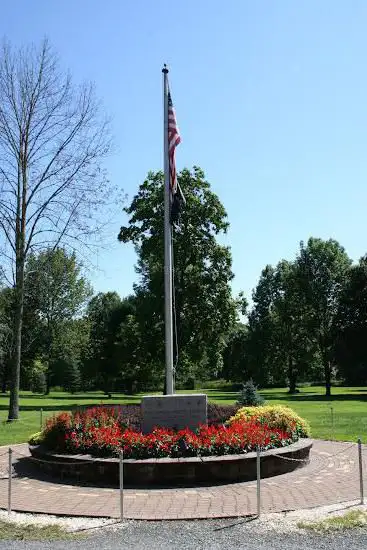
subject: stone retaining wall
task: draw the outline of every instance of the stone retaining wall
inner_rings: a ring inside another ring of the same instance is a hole
[[[256,479],[256,453],[252,452],[242,455],[229,455],[198,458],[194,457],[173,459],[169,458],[138,460],[124,460],[124,483],[128,486],[150,486],[154,485],[169,486],[188,486],[203,483],[208,484],[250,481]],[[119,479],[119,458],[96,458],[89,455],[64,455],[52,453],[41,446],[29,446],[31,454],[36,459],[35,464],[46,473],[62,479],[68,478],[93,482],[97,484],[118,485]],[[287,473],[303,466],[307,463],[312,445],[312,441],[308,439],[303,439],[289,446],[264,452],[261,458],[261,477],[264,478]]]

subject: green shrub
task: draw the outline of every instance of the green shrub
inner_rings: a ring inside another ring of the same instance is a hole
[[[253,381],[250,379],[244,384],[241,391],[239,395],[238,402],[239,405],[248,406],[258,406],[263,404],[264,400],[262,396],[258,393],[257,388]]]
[[[300,437],[310,437],[310,427],[307,421],[302,418],[294,411],[290,407],[281,405],[265,405],[263,406],[253,406],[243,407],[238,410],[236,414],[229,419],[228,424],[242,420],[246,422],[250,420],[256,420],[263,424],[267,425],[271,428],[276,428],[286,431],[290,431]]]
[[[44,442],[44,436],[43,432],[37,432],[30,437],[29,442],[30,445],[38,445]]]

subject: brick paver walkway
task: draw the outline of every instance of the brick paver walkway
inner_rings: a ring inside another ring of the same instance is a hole
[[[356,444],[337,442],[331,442],[316,440],[311,453],[311,460],[308,465],[291,473],[266,479],[261,482],[261,508],[263,512],[278,512],[354,500],[359,498],[358,453]],[[158,520],[165,519],[187,519],[237,517],[256,513],[256,481],[206,487],[150,489],[126,489],[124,493],[124,517],[132,519]],[[119,517],[119,491],[115,488],[92,487],[87,485],[76,485],[47,477],[39,472],[30,461],[27,444],[13,445],[14,457],[14,469],[12,483],[12,509],[18,511],[42,512],[52,514],[109,517]],[[7,508],[8,474],[7,470],[8,458],[8,447],[0,447],[0,508]],[[367,445],[363,449],[364,471],[367,478]]]

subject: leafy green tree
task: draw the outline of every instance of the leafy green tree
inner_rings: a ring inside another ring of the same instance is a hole
[[[283,260],[277,264],[275,277],[276,283],[273,308],[274,314],[274,337],[276,341],[278,357],[285,366],[286,377],[290,393],[295,393],[299,376],[305,378],[313,365],[317,347],[314,336],[308,325],[310,314],[310,310],[304,296],[300,282],[300,275],[298,264]]]
[[[14,303],[14,293],[12,288],[5,287],[0,290],[0,364],[1,386],[1,392],[6,393],[11,370],[11,362],[13,354],[14,340],[14,327],[13,323]]]
[[[9,287],[4,287],[0,292],[0,365],[1,387],[2,393],[5,393],[9,385],[12,363],[14,359],[14,310],[15,306],[14,297],[14,289]],[[37,358],[39,350],[39,339],[42,329],[36,312],[31,309],[26,308],[23,313],[23,324],[24,330],[22,342],[22,388],[29,389],[33,378],[34,366],[34,362]]]
[[[262,387],[276,383],[282,382],[285,378],[282,365],[277,364],[278,359],[275,335],[275,321],[273,308],[276,289],[276,274],[275,270],[271,265],[267,265],[262,271],[259,281],[252,295],[253,302],[253,306],[249,314],[248,330],[248,360],[247,375]]]
[[[253,296],[254,305],[249,317],[248,351],[249,361],[249,367],[247,371],[257,382],[263,385],[288,383],[290,393],[295,393],[297,381],[300,376],[304,378],[310,373],[314,364],[317,348],[314,334],[309,330],[310,318],[310,309],[304,295],[301,283],[298,263],[281,260],[275,268],[268,265],[263,271]]]
[[[134,313],[133,301],[129,298],[122,300],[116,292],[99,293],[93,297],[88,306],[87,315],[90,326],[90,345],[84,369],[96,382],[101,384],[106,394],[111,394],[123,371],[122,361],[126,361],[127,357],[121,355],[122,349],[127,350],[133,355],[136,351],[137,342],[133,317]],[[131,362],[126,367],[126,384],[130,387],[130,381],[134,376],[131,371],[136,366]]]
[[[140,324],[134,313],[127,314],[121,323],[118,335],[117,356],[116,362],[119,364],[119,375],[123,389],[128,394],[132,394],[138,391],[153,389],[159,387],[162,380],[154,364],[150,362],[150,357],[145,355],[144,335],[142,334]]]
[[[331,385],[332,369],[336,362],[335,345],[335,330],[339,308],[344,289],[347,282],[352,263],[344,249],[338,242],[332,239],[326,240],[315,238],[310,238],[306,245],[301,241],[297,263],[301,287],[309,312],[309,329],[315,337],[322,362],[324,372],[326,395],[331,396]]]
[[[247,352],[248,344],[248,326],[238,321],[231,331],[227,339],[225,348],[223,352],[223,369],[221,375],[224,379],[233,381],[234,382],[240,382],[245,380],[248,362]]]
[[[61,386],[70,391],[68,368],[71,371],[78,371],[78,390],[82,387],[89,388],[89,381],[88,376],[82,378],[82,371],[84,359],[89,350],[90,342],[90,326],[87,317],[81,317],[71,320],[66,320],[60,325],[59,329],[55,334],[55,338],[53,344],[53,350],[50,367],[51,367],[51,384],[57,386]]]
[[[359,263],[351,268],[349,274],[346,284],[341,295],[335,330],[336,340],[336,344],[335,353],[340,372],[343,378],[348,384],[355,385],[363,385],[367,384],[367,350],[366,346],[367,336],[367,254],[360,259]]]
[[[41,393],[39,394],[45,393],[47,387],[46,384],[46,377],[47,367],[39,360],[35,360],[32,366],[29,370],[28,375],[30,386],[31,391],[34,393]]]
[[[65,361],[65,379],[64,386],[65,390],[73,394],[79,391],[81,387],[81,376],[79,366],[77,362],[69,359],[69,361]]]
[[[25,288],[25,311],[30,311],[37,315],[39,331],[38,338],[38,344],[42,351],[42,355],[48,367],[47,374],[47,393],[49,392],[52,379],[52,366],[54,361],[61,357],[58,348],[58,342],[66,328],[65,324],[69,323],[82,314],[92,294],[91,286],[81,273],[81,268],[75,256],[60,248],[54,249],[50,248],[36,255],[31,254],[26,265]]]
[[[213,193],[200,168],[194,167],[192,171],[186,169],[178,174],[178,180],[186,199],[186,206],[180,217],[179,229],[174,231],[173,239],[174,251],[174,287],[178,350],[177,377],[182,381],[190,378],[215,377],[222,369],[222,356],[227,336],[237,319],[237,303],[232,297],[230,283],[233,277],[231,254],[229,248],[221,244],[218,239],[226,233],[229,225],[226,212],[218,197]],[[164,339],[163,306],[164,302],[163,211],[163,173],[150,173],[125,211],[129,218],[128,224],[120,229],[119,240],[125,243],[133,243],[138,256],[137,271],[140,279],[135,288],[137,299],[136,315],[139,320],[150,364],[154,364],[163,374],[164,354]]]

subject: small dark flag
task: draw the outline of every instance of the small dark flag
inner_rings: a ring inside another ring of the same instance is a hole
[[[177,146],[181,141],[180,135],[176,119],[175,111],[173,105],[170,92],[168,89],[168,142],[169,164],[170,183],[171,195],[171,223],[175,223],[177,222],[185,200],[180,187],[177,181],[177,177],[175,161],[175,150]]]

